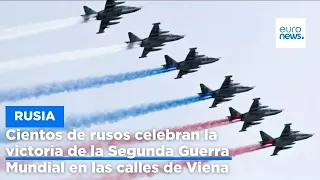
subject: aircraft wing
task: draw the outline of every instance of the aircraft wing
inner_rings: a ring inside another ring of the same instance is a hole
[[[253,102],[249,110],[249,112],[258,110],[260,106],[260,98],[257,98],[253,99]]]
[[[97,34],[104,33],[105,29],[108,28],[109,22],[111,22],[107,19],[103,19],[105,20],[101,20],[99,28],[99,32],[98,30]]]
[[[210,108],[216,107],[219,104],[223,102],[229,101],[232,99],[226,99],[234,96],[232,95],[234,94],[226,94],[222,93],[222,94],[218,92],[218,93],[215,94],[214,101],[211,107]],[[233,81],[231,79],[232,76],[231,75],[229,76],[225,76],[225,79],[222,84],[220,88],[221,89],[226,89],[230,87],[231,87]]]
[[[217,105],[225,101],[225,98],[223,97],[215,97],[213,103],[210,107],[210,108],[217,107]]]
[[[271,156],[279,155],[278,154],[279,151],[289,149],[293,147],[291,146],[276,146],[272,155]],[[293,142],[295,141],[293,140],[286,140],[287,145],[288,144],[295,144]]]
[[[291,123],[287,124],[285,124],[285,126],[280,136],[281,137],[287,136],[291,134]]]
[[[190,61],[194,60],[197,53],[196,50],[198,48],[190,48],[189,52],[186,57],[185,61],[188,62],[186,61]]]
[[[142,54],[139,58],[143,58],[147,57],[148,53],[152,51],[152,48],[144,48]]]
[[[256,122],[248,121],[244,121],[243,125],[240,131],[241,132],[246,131],[247,128],[253,126],[253,125],[257,125],[261,123],[262,122]]]
[[[114,25],[120,23],[118,22],[109,22],[111,21],[110,17],[111,18],[116,16],[111,16],[107,18],[106,18],[102,20],[101,20],[99,28],[99,32],[98,30],[97,34],[104,33],[104,30],[107,28],[109,28],[109,26]]]
[[[221,89],[229,88],[231,85],[233,81],[231,79],[232,76],[226,76],[225,79],[222,84],[220,88]]]
[[[152,37],[158,36],[160,32],[160,23],[153,23],[153,26],[151,31],[149,35],[149,38]]]
[[[272,155],[270,156],[274,156],[279,154],[277,153],[283,149],[280,147],[275,147],[275,148]]]
[[[187,74],[197,72],[197,70],[185,69],[183,70],[181,69],[178,74],[176,78],[174,79],[178,79],[182,78],[182,76]]]
[[[181,69],[178,73],[177,77],[175,78],[178,79],[182,78],[182,76],[187,74],[187,71],[182,70]]]
[[[107,0],[105,4],[104,10],[114,8],[116,6],[115,1],[116,0]]]
[[[244,122],[242,127],[240,131],[241,132],[246,131],[247,128],[251,126],[250,123],[251,122]]]

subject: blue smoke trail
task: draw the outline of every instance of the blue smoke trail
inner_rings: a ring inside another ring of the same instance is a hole
[[[87,128],[93,125],[96,125],[101,124],[107,122],[111,123],[119,121],[119,120],[131,117],[134,117],[154,112],[165,110],[176,107],[186,105],[204,100],[211,98],[211,96],[202,97],[198,95],[195,96],[187,97],[179,99],[172,100],[142,105],[134,106],[130,108],[126,109],[114,110],[116,111],[111,112],[99,113],[91,115],[86,116],[70,117],[65,120],[65,129],[72,129],[76,128],[85,127]]]
[[[52,131],[69,131],[73,129],[83,127],[88,128],[93,125],[103,124],[104,122],[114,123],[126,118],[139,116],[154,112],[161,111],[177,107],[194,103],[211,98],[211,96],[204,96],[195,95],[197,96],[192,96],[179,99],[164,101],[160,102],[134,106],[126,109],[121,109],[110,112],[105,112],[97,113],[89,115],[81,116],[77,116],[66,118],[65,123],[65,128],[61,129],[50,129]],[[1,136],[0,143],[11,143],[17,141],[8,141],[5,137],[5,132],[0,132]],[[21,129],[21,131],[38,131],[41,129]],[[42,129],[45,130],[49,130],[49,129]]]
[[[168,68],[160,67],[162,68],[156,68],[143,70],[132,72],[124,73],[113,75],[108,75],[97,77],[92,77],[80,79],[61,82],[55,82],[46,84],[38,85],[28,88],[16,88],[5,90],[0,90],[0,102],[21,100],[34,97],[39,98],[37,97],[55,94],[65,92],[70,92],[77,91],[85,89],[99,87],[103,85],[118,83],[124,82],[155,75],[164,73],[176,70],[176,67],[172,67]]]

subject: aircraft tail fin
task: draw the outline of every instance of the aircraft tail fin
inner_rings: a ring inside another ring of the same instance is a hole
[[[275,139],[266,133],[262,131],[260,131],[260,133],[262,141],[259,142],[262,144],[273,143],[274,140]]]
[[[140,38],[131,32],[128,33],[129,38],[129,42],[127,43],[132,43],[142,41]]]
[[[203,84],[200,84],[201,91],[202,92],[198,94],[201,95],[205,95],[211,92],[212,92],[212,90]]]
[[[176,66],[177,64],[177,63],[174,59],[167,55],[165,55],[165,59],[166,63],[165,65],[162,65],[167,68]]]
[[[231,120],[232,120],[236,118],[241,116],[241,113],[234,109],[235,108],[229,107],[230,116],[227,117]]]
[[[87,6],[83,6],[83,8],[86,16],[87,14],[87,16],[90,15],[98,13],[97,12]]]

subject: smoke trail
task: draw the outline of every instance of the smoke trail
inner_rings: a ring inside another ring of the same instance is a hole
[[[85,127],[88,128],[93,125],[101,124],[107,122],[112,123],[126,118],[139,116],[154,112],[160,111],[181,106],[190,104],[211,98],[210,96],[202,97],[198,95],[196,96],[192,96],[174,100],[165,101],[161,102],[135,106],[125,109],[116,110],[112,112],[105,112],[84,116],[69,117],[66,120],[64,129],[51,129],[50,131],[60,130],[61,131],[68,131],[75,128]],[[0,143],[11,143],[16,141],[9,141],[4,137],[5,131],[0,132],[3,138],[0,139]],[[38,131],[41,129],[32,129],[32,131]],[[25,131],[31,131],[29,130],[22,130]]]
[[[151,177],[157,174],[149,173],[136,173],[132,174],[128,173],[127,174],[109,175],[104,176],[97,178],[93,179],[96,180],[127,180],[144,177]],[[254,145],[250,145],[232,149],[230,151],[230,155],[233,156],[241,155],[247,153],[252,152],[273,146],[270,144],[263,145],[257,144],[252,144]],[[187,162],[199,162],[206,163],[211,161],[175,161],[172,163],[182,165],[183,167],[187,167]],[[164,173],[163,168],[164,164],[160,166],[160,172]],[[82,178],[81,177],[77,177],[77,180],[82,180]]]
[[[104,85],[118,83],[126,81],[129,81],[150,76],[172,71],[177,69],[174,67],[167,69],[162,67],[158,68],[148,69],[144,70],[118,74],[114,75],[108,75],[97,77],[92,77],[80,79],[61,82],[55,82],[47,84],[37,85],[33,87],[29,88],[20,88],[5,90],[0,91],[0,102],[21,100],[23,99],[35,97],[37,98],[42,96],[55,94],[65,92],[72,92],[90,88],[100,87]]]
[[[204,97],[202,97],[198,95],[195,96],[187,97],[179,99],[172,100],[154,103],[151,103],[143,105],[134,106],[130,108],[124,109],[116,110],[112,112],[104,112],[86,116],[72,117],[66,119],[65,124],[65,130],[70,129],[84,127],[88,128],[92,125],[96,125],[101,124],[107,122],[111,123],[116,122],[122,119],[144,115],[150,113],[164,110],[190,104],[192,103],[199,102],[199,101],[211,98],[210,96]]]
[[[136,47],[136,45],[130,47],[126,44],[122,44],[120,45],[108,46],[96,48],[85,49],[81,49],[67,52],[63,52],[52,54],[43,55],[39,56],[23,58],[18,60],[14,60],[6,61],[0,63],[0,72],[4,72],[14,70],[33,68],[39,66],[48,65],[48,64],[64,62],[65,61],[71,61],[85,59],[90,57],[94,57],[112,53],[115,53],[124,50],[131,49]]]
[[[10,40],[15,39],[21,37],[38,34],[42,32],[53,30],[65,28],[81,23],[84,23],[83,18],[78,16],[78,17],[67,18],[45,22],[29,24],[14,27],[0,30],[0,41],[3,40]]]

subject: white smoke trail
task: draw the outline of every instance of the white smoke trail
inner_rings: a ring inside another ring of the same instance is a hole
[[[15,39],[21,37],[32,35],[47,31],[65,28],[84,22],[82,17],[73,17],[71,18],[67,18],[45,22],[35,23],[23,25],[18,26],[6,29],[1,29],[0,32],[0,41],[3,40],[10,40]]]
[[[108,46],[96,48],[86,49],[81,49],[67,52],[63,52],[52,54],[41,55],[41,56],[28,57],[17,60],[3,61],[5,62],[0,63],[0,72],[4,72],[14,70],[33,68],[39,66],[67,61],[71,61],[85,59],[90,57],[101,56],[101,55],[113,53],[128,49],[130,49],[136,47],[136,46],[132,47],[128,47],[128,45],[126,44],[122,44],[120,45]]]

